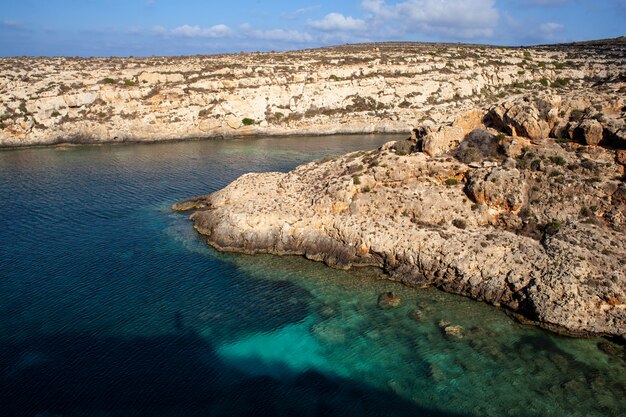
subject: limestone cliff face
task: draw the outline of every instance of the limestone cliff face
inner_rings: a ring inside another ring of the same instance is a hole
[[[408,131],[421,120],[439,124],[458,111],[489,105],[496,97],[539,88],[573,88],[591,85],[599,80],[615,79],[624,69],[623,45],[599,48],[589,45],[524,49],[447,45],[411,44],[379,44],[337,47],[284,53],[261,53],[215,56],[89,59],[57,58],[0,58],[0,147],[71,142],[101,142],[135,140],[159,140],[195,137],[220,137],[262,134],[273,135]]]
[[[624,182],[626,97],[621,94],[624,84],[616,83],[601,88],[558,95],[539,93],[518,96],[502,101],[483,114],[474,111],[457,118],[451,126],[420,126],[414,140],[391,142],[378,149],[307,163],[288,173],[246,174],[218,192],[176,204],[175,210],[195,210],[191,217],[197,231],[218,249],[251,253],[297,254],[341,268],[368,264],[384,268],[392,277],[410,285],[429,285],[505,307],[549,328],[575,335],[598,334],[626,337],[626,187]],[[584,127],[598,123],[602,138],[597,142],[597,130]]]

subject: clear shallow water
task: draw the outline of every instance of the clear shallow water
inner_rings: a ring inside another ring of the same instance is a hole
[[[297,257],[249,256],[217,253],[201,242],[184,216],[172,213],[168,207],[177,200],[219,189],[246,171],[288,170],[300,163],[326,155],[376,147],[390,137],[344,137],[260,139],[35,149],[0,152],[0,415],[15,416],[395,415],[532,416],[544,415],[585,416],[626,415],[626,371],[623,348],[601,339],[582,340],[565,338],[518,324],[493,307],[434,290],[409,289],[388,281],[377,270],[336,271]],[[379,294],[392,289],[402,297],[402,307],[383,311],[375,305]],[[441,319],[464,327],[463,339],[446,337],[438,325]],[[421,321],[411,317],[415,310],[421,311]]]

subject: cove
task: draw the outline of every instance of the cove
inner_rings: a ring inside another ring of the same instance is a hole
[[[218,190],[245,172],[284,171],[311,160],[361,149],[372,149],[397,136],[354,136],[273,138],[25,149],[0,152],[0,401],[3,416],[26,416],[389,415],[484,416],[583,415],[587,416],[626,415],[626,369],[623,347],[603,339],[570,339],[517,323],[496,308],[432,289],[416,290],[388,281],[378,269],[339,271],[298,257],[252,256],[218,253],[205,245],[184,215],[172,213],[169,205],[186,197]],[[403,299],[400,307],[384,311],[377,306],[378,294],[392,290]],[[439,324],[443,321],[464,327],[463,338],[447,336]]]

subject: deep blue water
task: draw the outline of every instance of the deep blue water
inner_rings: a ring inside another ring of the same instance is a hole
[[[435,290],[408,289],[386,280],[378,270],[336,271],[298,257],[250,256],[218,253],[204,245],[184,216],[170,212],[172,202],[221,188],[246,171],[285,171],[308,160],[377,146],[394,137],[372,136],[258,139],[24,149],[0,152],[0,416],[98,416],[381,415],[536,416],[541,415],[626,416],[626,369],[623,347],[602,339],[569,339],[517,323],[495,308]],[[392,290],[402,296],[402,307],[383,311],[375,305],[379,293]],[[446,337],[440,327],[441,320],[464,326],[463,339]],[[417,309],[423,318],[412,318]]]

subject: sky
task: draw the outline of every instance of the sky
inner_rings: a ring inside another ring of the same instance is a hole
[[[376,41],[457,42],[515,46],[610,38],[626,35],[626,0],[290,0],[233,0],[213,1],[191,0],[0,0],[0,56],[120,56],[185,55],[301,49],[340,44]]]

